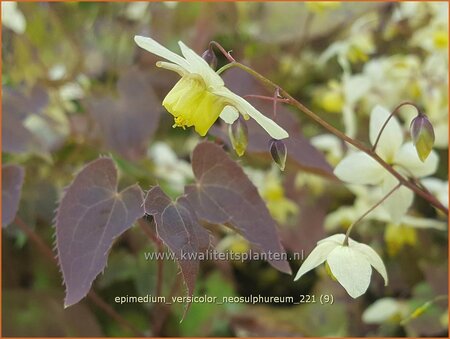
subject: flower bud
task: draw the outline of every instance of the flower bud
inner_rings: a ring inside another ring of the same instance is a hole
[[[412,121],[410,127],[410,131],[412,140],[414,144],[418,155],[421,161],[424,162],[427,158],[431,151],[434,144],[435,138],[434,130],[432,125],[425,114],[419,113]]]
[[[214,70],[216,69],[218,60],[214,52],[211,48],[209,48],[202,54],[202,58],[208,63],[210,67]]]
[[[271,139],[269,143],[269,147],[270,153],[274,162],[277,164],[281,171],[284,171],[287,155],[287,148],[285,144],[282,140]]]
[[[244,155],[248,144],[248,130],[247,125],[244,119],[240,115],[239,118],[234,121],[234,123],[229,125],[229,135],[231,142],[233,148],[239,156]]]

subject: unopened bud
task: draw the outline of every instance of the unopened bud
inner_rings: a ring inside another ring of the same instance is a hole
[[[287,155],[287,148],[285,144],[282,140],[271,139],[269,143],[269,147],[270,153],[274,162],[277,164],[281,171],[284,171]]]
[[[410,131],[412,140],[414,144],[418,155],[421,161],[423,162],[427,159],[432,149],[434,144],[435,138],[434,130],[432,125],[425,114],[419,113],[412,121],[410,127]]]
[[[247,125],[244,119],[240,115],[233,123],[229,125],[229,135],[231,142],[233,148],[239,156],[244,155],[248,144],[248,130]]]
[[[210,66],[213,70],[215,70],[217,66],[217,58],[214,52],[211,48],[208,48],[202,55],[202,57]]]

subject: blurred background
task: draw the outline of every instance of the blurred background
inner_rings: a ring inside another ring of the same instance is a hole
[[[448,250],[446,218],[417,197],[408,220],[397,226],[371,217],[355,229],[355,238],[372,246],[383,258],[391,280],[387,288],[375,272],[367,294],[355,300],[320,267],[297,282],[262,262],[202,262],[197,284],[197,295],[228,296],[264,295],[268,296],[333,295],[334,305],[308,304],[296,305],[194,304],[180,325],[184,305],[136,304],[115,304],[114,296],[154,294],[156,286],[157,262],[145,260],[144,253],[158,250],[135,226],[124,234],[113,246],[105,272],[92,285],[96,295],[65,310],[63,306],[64,289],[59,269],[47,254],[54,241],[53,214],[63,191],[83,165],[101,155],[111,155],[119,168],[121,188],[136,182],[144,189],[158,182],[172,198],[182,194],[184,185],[193,180],[189,154],[201,138],[191,130],[172,129],[173,119],[160,104],[177,80],[176,75],[155,67],[156,57],[134,46],[133,35],[150,36],[177,53],[180,39],[201,55],[213,39],[232,52],[233,57],[264,74],[336,127],[366,143],[370,110],[378,104],[391,110],[403,101],[412,101],[424,110],[434,126],[440,163],[437,173],[423,184],[448,206],[448,3],[432,2],[235,3],[143,3],[24,3],[2,2],[2,162],[24,166],[25,174],[17,217],[2,228],[2,336],[333,336],[447,336]],[[273,165],[266,151],[253,147],[239,161],[260,192],[277,224],[285,249],[307,255],[319,240],[330,234],[342,232],[367,208],[371,193],[368,188],[347,187],[336,181],[331,171],[347,152],[344,144],[296,111],[280,106],[279,111],[302,142],[283,175]],[[238,94],[270,94],[246,74],[233,70],[224,75],[227,85]],[[185,294],[176,263],[165,260],[162,292],[164,296]],[[245,240],[229,230],[218,229],[215,235],[217,249],[246,252],[249,248]],[[219,121],[207,138],[227,145],[228,138]],[[406,133],[415,111],[405,107],[399,116]],[[252,101],[254,105],[270,116],[272,103]],[[301,262],[290,261],[295,273]],[[411,313],[429,301],[422,312]],[[227,61],[219,54],[219,67]]]

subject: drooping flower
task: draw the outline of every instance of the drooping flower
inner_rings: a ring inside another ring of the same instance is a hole
[[[356,298],[364,294],[369,287],[372,271],[372,267],[380,273],[384,280],[386,287],[388,280],[386,269],[382,260],[376,252],[370,246],[349,239],[348,246],[344,244],[345,234],[336,234],[318,242],[317,245],[303,263],[298,272],[294,280],[295,281],[299,279],[305,274],[325,262],[326,262],[332,274],[336,279],[344,288],[351,297]]]
[[[208,64],[204,59],[180,41],[179,44],[183,57],[169,50],[151,38],[139,36],[135,36],[134,40],[138,46],[169,61],[158,61],[156,66],[173,71],[179,74],[181,78],[164,99],[162,104],[175,118],[175,125],[184,128],[194,126],[197,133],[204,136],[219,116],[227,123],[231,124],[237,119],[240,113],[246,118],[252,117],[273,139],[283,139],[288,137],[288,133],[273,121],[262,114],[244,99],[226,88],[222,79]]]
[[[423,163],[419,158],[412,142],[403,143],[403,132],[396,118],[392,117],[389,121],[381,134],[377,144],[375,152],[386,162],[402,175],[406,177],[410,177],[421,178],[432,174],[436,171],[438,163],[438,156],[433,150]],[[358,151],[349,154],[337,165],[334,172],[337,177],[346,182],[354,184],[368,184],[381,186],[384,196],[394,189],[399,183],[397,179],[370,156],[363,152]],[[403,186],[401,186],[384,201],[383,205],[390,214],[394,222],[399,222],[412,203],[414,195],[411,190]],[[380,106],[376,106],[371,112],[370,125],[370,142],[374,144],[384,123],[385,123],[390,114],[386,109]]]

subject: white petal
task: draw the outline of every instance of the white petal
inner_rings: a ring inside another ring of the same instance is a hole
[[[372,304],[363,312],[362,317],[363,322],[370,324],[380,324],[388,320],[392,317],[400,313],[401,313],[402,307],[400,302],[392,298],[383,298],[379,299]]]
[[[156,66],[162,68],[172,71],[173,71],[177,73],[181,76],[188,74],[187,70],[180,66],[176,64],[162,61],[160,61],[156,63]]]
[[[373,159],[364,152],[354,152],[344,158],[335,168],[334,173],[338,178],[346,182],[356,184],[378,184],[386,175],[387,171]]]
[[[440,221],[433,219],[422,218],[405,215],[402,220],[401,224],[412,227],[417,228],[423,228],[421,229],[431,228],[444,231],[447,230],[447,223],[442,221]]]
[[[18,34],[23,34],[26,29],[26,20],[23,14],[17,6],[17,3],[12,1],[1,1],[1,21],[3,25],[9,28]]]
[[[262,128],[266,130],[269,135],[273,138],[278,140],[287,138],[289,135],[285,130],[273,121],[265,116],[244,99],[224,87],[213,90],[213,93],[228,99],[230,104],[236,108],[240,113],[244,115],[248,115],[256,121]]]
[[[388,278],[386,269],[384,264],[380,256],[369,246],[368,245],[356,242],[354,242],[350,244],[350,248],[351,248],[361,253],[361,255],[365,256],[366,260],[378,271],[383,278],[385,283],[386,287],[388,283]]]
[[[148,37],[139,36],[135,36],[134,39],[137,45],[142,48],[152,53],[179,65],[189,71],[190,67],[187,61],[179,55],[171,51],[154,40]]]
[[[223,110],[220,115],[220,118],[228,124],[232,124],[237,120],[239,116],[239,112],[232,106],[227,105]]]
[[[425,162],[421,161],[418,156],[414,146],[411,142],[408,142],[403,145],[397,153],[394,161],[395,165],[399,165],[400,169],[404,169],[403,173],[412,175],[418,178],[430,175],[434,173],[437,169],[438,164],[439,160],[436,152],[432,151],[429,155]]]
[[[403,186],[401,186],[393,193],[383,202],[383,206],[389,213],[394,223],[400,223],[401,219],[405,215],[412,203],[414,198],[414,194],[410,189]],[[391,175],[387,175],[383,183],[382,188],[383,196],[389,193],[399,182],[396,178]]]
[[[303,275],[321,264],[326,260],[329,253],[335,249],[338,244],[334,242],[323,242],[325,243],[318,244],[309,255],[305,260],[301,266],[294,279],[294,281],[300,279]]]
[[[365,293],[370,283],[372,269],[370,264],[363,255],[347,246],[338,246],[328,255],[327,262],[331,271],[338,281],[344,288],[351,297],[356,298]]]
[[[191,71],[198,74],[202,76],[207,86],[216,87],[224,86],[224,83],[222,79],[208,64],[204,59],[187,46],[181,41],[178,42],[182,53],[191,67]]]
[[[353,106],[346,104],[342,109],[344,126],[345,128],[345,132],[349,137],[354,138],[356,133],[356,122],[357,124],[355,113]]]
[[[403,142],[403,132],[398,121],[394,116],[389,121],[382,133],[376,148],[376,153],[380,155],[385,161],[391,161]],[[378,135],[387,119],[391,113],[386,109],[378,105],[371,111],[370,122],[370,140],[372,145],[374,145]]]
[[[347,103],[352,106],[366,94],[372,84],[370,79],[364,75],[354,75],[352,76],[344,75],[343,89]]]
[[[319,244],[320,244],[328,242],[332,242],[338,245],[342,245],[344,241],[345,237],[345,234],[335,234],[333,235],[328,237],[321,240],[316,243]]]

